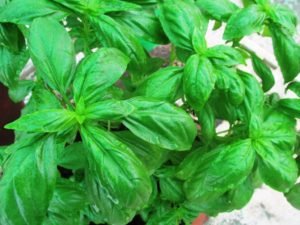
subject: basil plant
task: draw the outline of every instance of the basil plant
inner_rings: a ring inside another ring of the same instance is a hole
[[[284,194],[293,206],[300,209],[300,185],[297,181],[300,162],[300,144],[296,128],[296,119],[300,117],[300,98],[281,98],[272,88],[276,83],[269,65],[254,52],[244,47],[240,42],[244,37],[255,33],[272,40],[275,55],[287,89],[300,96],[300,83],[295,80],[300,71],[300,47],[293,37],[296,31],[297,19],[294,12],[282,5],[273,4],[268,0],[246,0],[242,8],[227,0],[0,0],[0,80],[9,90],[9,97],[17,103],[28,97],[20,118],[4,127],[15,131],[15,141],[12,145],[0,147],[0,225],[78,225],[99,224],[126,225],[137,215],[148,225],[169,225],[190,224],[201,213],[214,216],[219,213],[242,208],[248,203],[255,189],[263,183]],[[223,38],[227,43],[208,47],[206,36],[209,22],[215,24],[213,29],[225,28]],[[171,56],[167,59],[155,57],[150,52],[159,45],[169,45]],[[27,62],[34,64],[34,76],[28,77],[20,76]],[[230,123],[229,129],[220,133],[216,130],[219,120]],[[246,64],[251,65],[255,73],[251,74],[241,69]]]

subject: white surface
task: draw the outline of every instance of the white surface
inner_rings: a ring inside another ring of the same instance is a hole
[[[282,193],[273,190],[265,186],[261,188],[256,190],[251,200],[247,206],[241,210],[236,210],[230,213],[224,213],[220,214],[215,218],[210,218],[206,225],[300,225],[300,211],[292,207],[286,200]]]

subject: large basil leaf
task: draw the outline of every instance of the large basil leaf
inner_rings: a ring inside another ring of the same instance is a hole
[[[151,193],[151,183],[146,170],[142,163],[128,147],[117,140],[112,134],[95,127],[88,126],[81,129],[81,136],[88,152],[89,166],[88,188],[89,188],[92,195],[92,199],[100,210],[106,217],[109,224],[125,224],[130,221],[135,214],[137,210],[141,209],[147,202]]]
[[[149,173],[150,174],[154,174],[155,170],[159,168],[165,160],[167,160],[168,151],[159,147],[156,145],[151,144],[139,138],[133,134],[129,131],[123,131],[115,133],[119,139],[120,140],[130,148],[135,154],[143,163],[146,167]]]
[[[300,72],[300,46],[295,42],[293,38],[282,29],[278,28],[279,27],[272,25],[274,26],[270,26],[271,34],[272,34],[273,46],[276,58],[281,69],[284,79],[286,83],[293,80]]]
[[[235,189],[230,190],[218,198],[217,199],[209,200],[204,202],[194,201],[188,201],[183,204],[184,214],[185,212],[185,218],[189,220],[196,218],[200,213],[204,213],[211,216],[215,216],[219,213],[224,212],[228,212],[232,211],[236,209],[240,209],[246,205],[250,200],[254,192],[254,188],[252,184],[252,180],[248,177],[248,179],[242,183],[238,185]]]
[[[282,149],[277,147],[277,146],[270,143],[262,140],[262,141],[255,144],[255,149],[260,157],[259,164],[259,171],[263,181],[268,185],[273,188],[279,191],[284,192],[288,191],[295,183],[297,179],[298,175],[298,170],[296,162],[293,157],[292,153],[286,149]]]
[[[116,49],[110,48],[101,48],[101,49],[85,58],[79,65],[77,68],[75,78],[73,85],[74,98],[76,103],[78,103],[81,97],[85,103],[91,103],[95,102],[101,98],[101,94],[109,87],[113,85],[123,74],[127,67],[129,60],[123,53]]]
[[[255,32],[259,32],[262,28],[265,20],[266,18],[266,14],[260,6],[256,5],[251,5],[238,11],[233,14],[228,21],[225,32],[223,38],[226,40],[238,39],[251,34]]]
[[[251,145],[251,140],[247,139],[234,142],[235,143],[220,146],[205,154],[198,153],[193,153],[183,161],[179,168],[178,177],[184,180],[186,180],[184,186],[184,190],[188,200],[200,200],[205,201],[209,199],[211,200],[217,198],[230,189],[234,188],[235,186],[244,181],[251,171],[255,160],[255,152]],[[190,167],[193,171],[188,171]],[[195,154],[199,157],[195,158]]]
[[[136,109],[136,110],[124,119],[123,124],[134,134],[140,138],[148,142],[170,150],[189,150],[196,135],[196,127],[191,117],[181,109],[178,108],[168,103],[160,101],[152,101],[139,97],[128,100],[128,103],[133,105]]]
[[[113,47],[119,49],[131,59],[128,69],[132,73],[134,81],[138,81],[147,73],[147,69],[149,65],[147,66],[148,58],[142,46],[136,36],[132,32],[132,31],[125,26],[118,23],[114,20],[106,15],[103,15],[97,18],[91,18],[95,28],[97,37],[102,45],[106,47]]]
[[[183,84],[184,92],[189,103],[195,110],[200,111],[203,107],[209,98],[214,88],[216,80],[216,76],[213,70],[213,67],[211,63],[207,58],[198,55],[194,55],[189,58],[186,64],[184,69]]]
[[[116,121],[128,116],[129,115],[134,112],[135,108],[135,107],[125,101],[116,100],[110,99],[112,100],[107,100],[92,104],[86,107],[85,112],[84,110],[84,115],[87,119],[105,121],[109,120]]]
[[[65,94],[73,78],[76,64],[75,59],[75,53],[73,44],[71,39],[66,30],[57,22],[51,19],[43,18],[35,19],[30,28],[29,43],[29,49],[33,62],[37,69],[38,73],[50,87],[61,92]],[[52,50],[57,48],[57,51]]]
[[[182,68],[176,67],[168,67],[159,70],[156,72],[148,76],[142,83],[138,85],[137,89],[134,94],[138,96],[143,96],[160,100],[165,100],[170,102],[174,102],[182,92],[182,81],[183,73]]]
[[[154,10],[146,9],[144,10],[131,10],[133,11],[124,12],[120,15],[114,17],[118,22],[131,28],[138,37],[153,43],[158,43],[163,44],[168,42],[167,38],[164,33],[162,29],[161,25],[158,19],[155,15]]]
[[[296,184],[293,188],[292,186],[291,190],[287,193],[285,195],[289,203],[296,208],[300,210],[300,183]]]
[[[239,9],[236,5],[229,0],[216,0],[212,1],[210,0],[196,0],[196,4],[198,5],[200,9],[207,13],[213,18],[220,21],[227,21],[232,14],[237,10]]]
[[[32,22],[35,18],[42,17],[48,17],[55,18],[59,19],[64,17],[65,13],[61,12],[58,6],[54,3],[48,0],[14,0],[12,1],[11,1],[2,8],[1,7],[0,16],[0,22],[8,22],[20,24],[28,24]]]
[[[36,112],[31,114],[25,115],[21,117],[15,121],[6,125],[4,128],[17,130],[21,131],[36,132],[60,132],[74,128],[77,122],[75,113],[67,110],[57,109],[51,110],[45,110]]]
[[[4,174],[0,181],[0,190],[1,194],[0,207],[0,223],[7,225],[22,225],[26,224],[35,225],[41,225],[46,215],[50,200],[51,200],[55,184],[56,176],[56,144],[53,136],[49,137],[50,138],[35,139],[31,142],[26,144],[21,147],[17,147],[4,166],[3,173]]]
[[[188,50],[193,50],[192,40],[192,36],[195,28],[200,29],[204,35],[206,31],[207,23],[207,19],[203,16],[201,12],[192,1],[176,0],[166,0],[168,1],[159,2],[158,12],[158,16],[164,30],[171,42],[177,47]]]
[[[262,84],[264,92],[268,91],[274,86],[275,82],[271,69],[264,63],[262,59],[260,59],[254,52],[252,55],[251,53],[253,68],[256,73],[262,80]]]
[[[266,184],[279,191],[286,192],[296,181],[298,173],[297,164],[293,157],[293,146],[295,145],[296,141],[295,120],[286,115],[275,110],[267,110],[264,120],[262,124],[251,126],[251,133],[253,146],[260,157],[259,164],[259,171],[263,180]]]

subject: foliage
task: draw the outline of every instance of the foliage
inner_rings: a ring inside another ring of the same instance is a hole
[[[84,225],[90,222],[120,225],[129,223],[137,213],[150,225],[164,224],[168,225],[189,224],[201,212],[211,215],[242,208],[248,203],[256,187],[263,182],[276,190],[283,192],[292,205],[299,208],[299,184],[295,184],[298,177],[300,152],[295,119],[300,117],[300,99],[281,99],[277,93],[270,92],[275,83],[271,69],[257,54],[246,49],[240,44],[240,40],[250,34],[257,33],[273,40],[274,52],[288,89],[299,95],[300,86],[295,79],[300,71],[300,47],[293,38],[297,23],[295,13],[284,6],[271,4],[268,0],[245,1],[243,9],[228,0],[24,0],[0,0],[0,81],[9,88],[10,97],[16,102],[21,101],[30,93],[30,99],[18,120],[6,125],[7,129],[15,129],[16,139],[14,144],[0,148],[0,224],[11,225]],[[226,27],[223,38],[227,41],[225,45],[207,46],[205,35],[211,21],[215,22],[215,30],[223,23]],[[172,51],[169,62],[150,56],[149,48],[170,43]],[[25,79],[19,75],[30,58],[35,66],[34,79]],[[216,123],[221,120],[229,122],[231,128],[223,133],[216,132]],[[248,63],[250,58],[257,77],[242,70],[240,66]],[[71,176],[65,176],[62,171],[68,171]]]

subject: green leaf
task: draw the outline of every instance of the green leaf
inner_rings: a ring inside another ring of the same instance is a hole
[[[242,79],[241,78],[237,73],[235,69],[229,68],[224,66],[222,67],[215,68],[215,73],[217,74],[217,78],[216,85],[220,90],[224,90],[227,95],[228,99],[232,105],[240,105],[243,101],[245,97],[245,84],[244,84]]]
[[[285,28],[292,34],[294,34],[296,30],[297,24],[297,15],[294,13],[295,12],[286,6],[281,4],[274,4],[268,14],[272,20],[280,26],[284,27]]]
[[[15,0],[11,1],[2,8],[1,7],[0,18],[0,22],[9,22],[19,24],[29,24],[35,19],[39,17],[50,17],[55,19],[59,19],[63,18],[66,14],[60,11],[60,8],[54,3],[48,0]]]
[[[88,14],[96,17],[100,15],[105,13],[118,11],[129,10],[139,8],[139,6],[131,3],[127,3],[122,1],[116,0],[100,0],[102,1],[94,0],[53,0],[73,10],[82,14]]]
[[[70,129],[75,127],[77,122],[75,113],[67,110],[57,109],[51,110],[45,110],[36,112],[31,114],[25,115],[21,117],[15,121],[6,125],[5,128],[8,129],[12,129],[21,131],[36,132],[62,132]]]
[[[298,170],[296,162],[293,157],[293,154],[287,149],[282,149],[277,147],[277,146],[270,143],[262,140],[262,141],[256,143],[254,148],[260,157],[259,164],[259,170],[262,180],[268,185],[278,191],[285,192],[289,190],[295,183],[297,179],[298,175]]]
[[[7,48],[11,51],[16,53],[17,52],[21,51],[24,48],[25,42],[22,32],[20,30],[17,25],[9,23],[3,23],[1,24],[0,25],[0,45],[2,45]]]
[[[112,100],[107,100],[95,103],[88,106],[86,108],[84,112],[84,116],[89,120],[107,121],[108,120],[114,121],[118,121],[128,116],[135,111],[135,107],[125,101],[116,100],[110,99]]]
[[[11,99],[15,102],[19,102],[24,100],[24,99],[30,92],[35,84],[36,83],[31,80],[19,80],[16,84],[12,85],[9,89],[9,95]]]
[[[193,50],[192,40],[192,36],[195,28],[200,29],[204,36],[207,26],[207,20],[193,2],[189,1],[179,0],[166,0],[168,1],[159,2],[158,12],[158,16],[164,30],[166,34],[172,43],[177,47],[187,50]]]
[[[252,55],[251,53],[253,67],[256,74],[262,79],[262,83],[264,92],[266,92],[268,91],[274,86],[275,82],[271,69],[265,64],[263,60],[258,57],[254,52]]]
[[[253,147],[260,157],[259,164],[259,171],[262,179],[266,184],[279,191],[286,192],[295,182],[297,178],[298,172],[296,161],[293,157],[293,149],[296,142],[295,120],[276,110],[270,109],[266,110],[263,123],[258,126],[252,126],[252,139]]]
[[[140,210],[147,202],[151,193],[151,183],[146,170],[141,162],[128,147],[117,140],[112,134],[95,127],[88,126],[90,127],[82,127],[81,134],[85,146],[88,152],[89,165],[88,184],[89,191],[92,195],[93,200],[101,212],[107,218],[107,222],[111,224],[127,224],[135,214],[137,210]]]
[[[114,17],[118,22],[124,25],[133,30],[134,34],[140,38],[141,38],[149,42],[161,44],[165,44],[169,41],[168,40],[157,17],[156,18],[154,10],[146,9],[140,9],[136,10],[132,10],[127,12],[124,12],[120,15]]]
[[[147,69],[149,65],[147,66],[148,58],[142,46],[136,36],[132,32],[132,31],[125,26],[120,24],[111,18],[105,15],[103,15],[98,18],[90,18],[96,31],[96,35],[102,45],[106,47],[112,47],[117,48],[120,50],[131,59],[128,69],[132,74],[134,81],[138,81],[147,73]]]
[[[205,34],[203,34],[203,33],[199,28],[195,28],[192,35],[192,44],[195,51],[197,53],[201,55],[202,54],[207,50],[207,46],[205,38]]]
[[[299,118],[300,116],[300,99],[281,99],[278,103],[280,108],[286,113],[290,116],[293,116]]]
[[[274,52],[284,78],[285,83],[286,83],[293,80],[300,72],[300,46],[296,43],[292,37],[281,29],[273,25],[274,26],[270,26],[270,29],[272,36]]]
[[[215,116],[213,111],[210,105],[208,104],[206,104],[204,108],[198,113],[198,120],[200,124],[201,128],[201,134],[205,142],[211,142],[214,138],[216,134],[216,129],[215,131],[216,125]]]
[[[255,160],[255,152],[251,145],[251,141],[248,139],[234,142],[234,143],[219,146],[207,153],[203,154],[199,153],[195,159],[195,153],[192,153],[192,155],[185,158],[179,168],[178,176],[185,181],[184,190],[188,200],[198,200],[205,201],[215,199],[217,198],[230,189],[234,188],[235,186],[244,181],[251,171]],[[187,169],[192,167],[193,167],[192,172]]]
[[[252,33],[261,31],[265,20],[266,18],[266,13],[257,5],[251,5],[247,7],[239,10],[232,15],[228,21],[225,32],[223,38],[226,40],[239,39],[244,37],[244,36],[252,34]]]
[[[58,160],[58,164],[63,167],[68,169],[75,170],[81,169],[85,168],[87,164],[87,160],[86,157],[87,153],[86,150],[81,142],[77,142],[79,143],[74,143],[70,145],[63,149],[59,155]]]
[[[214,63],[215,64],[219,66],[229,66],[229,67],[241,64],[245,64],[245,60],[243,56],[239,50],[235,48],[229,46],[223,45],[218,45],[208,49],[205,53],[205,56],[209,57]]]
[[[181,151],[190,149],[196,135],[196,127],[191,117],[181,109],[174,106],[168,103],[160,101],[148,100],[141,97],[137,97],[128,100],[128,103],[133,105],[136,109],[136,110],[123,120],[123,124],[134,134],[140,138],[148,142],[170,150],[176,150]]]
[[[182,202],[186,199],[185,198],[183,190],[183,182],[175,178],[170,178],[166,177],[164,178],[160,178],[159,181],[159,187],[161,192],[160,196],[162,200],[165,200],[170,201],[175,203],[178,202]]]
[[[215,1],[207,0],[197,0],[196,3],[199,7],[202,10],[208,14],[213,18],[220,21],[227,21],[233,13],[239,9],[237,5],[233,3],[229,0],[213,0]]]
[[[51,200],[55,184],[56,176],[56,144],[53,136],[46,138],[30,140],[30,142],[20,147],[13,147],[15,150],[5,165],[3,172],[4,176],[1,178],[0,185],[1,198],[0,205],[0,223],[7,225],[22,225],[26,224],[35,225],[40,225],[46,215],[50,200]]]
[[[293,82],[289,83],[286,89],[286,90],[290,90],[295,93],[299,98],[300,96],[300,82],[294,81],[296,82]]]
[[[300,183],[297,184],[293,187],[291,189],[288,193],[285,194],[285,196],[290,204],[294,207],[300,210]]]
[[[141,161],[145,166],[147,169],[149,174],[153,174],[162,164],[167,158],[168,151],[159,147],[156,145],[151,144],[139,138],[133,134],[129,131],[123,131],[115,133],[120,141],[127,145]]]
[[[123,74],[126,70],[129,60],[123,53],[116,49],[110,48],[102,48],[94,53],[84,58],[77,68],[73,85],[74,98],[76,103],[78,103],[81,97],[86,104],[93,103],[97,101],[101,98],[101,94],[116,82]]]
[[[40,18],[35,20],[32,24],[30,29],[29,40],[29,49],[33,62],[37,69],[39,76],[52,88],[61,92],[61,93],[65,93],[73,79],[76,64],[75,59],[75,53],[73,44],[71,39],[66,30],[57,22],[52,19]],[[57,51],[52,50],[56,49]]]
[[[238,110],[239,117],[243,120],[245,121],[249,121],[251,117],[252,114],[256,114],[258,115],[262,114],[263,107],[264,101],[264,94],[261,88],[261,86],[254,76],[243,71],[238,70],[238,73],[242,80],[244,84],[245,90],[245,95],[244,100],[240,106]]]
[[[182,81],[183,73],[182,68],[176,67],[168,67],[161,69],[150,75],[140,84],[138,86],[135,92],[135,96],[144,96],[150,98],[172,102],[178,99],[182,91]]]
[[[214,88],[216,80],[216,76],[213,70],[213,67],[211,63],[208,59],[204,57],[200,57],[199,55],[194,55],[189,58],[186,64],[184,69],[183,84],[184,92],[189,103],[195,110],[199,111],[203,108],[210,96]]]

